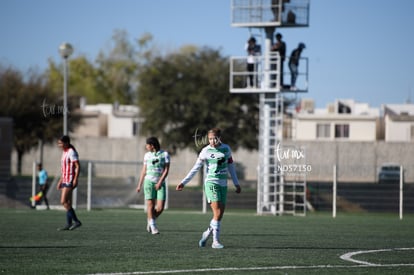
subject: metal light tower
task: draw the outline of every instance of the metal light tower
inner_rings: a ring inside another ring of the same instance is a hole
[[[259,151],[257,209],[257,214],[272,214],[276,215],[289,214],[296,214],[296,186],[306,186],[306,182],[285,177],[284,171],[279,169],[285,163],[277,156],[278,149],[283,140],[283,126],[284,110],[283,93],[304,93],[308,91],[308,67],[306,58],[301,57],[301,67],[300,78],[302,82],[297,85],[284,85],[281,79],[284,73],[282,69],[283,60],[279,53],[271,50],[274,34],[277,28],[309,27],[309,8],[310,0],[232,0],[232,20],[230,24],[234,27],[255,28],[264,33],[264,48],[254,53],[248,52],[249,56],[232,57],[230,61],[230,93],[252,93],[259,94]],[[300,195],[305,203],[305,192],[301,191]],[[254,86],[247,82],[248,79],[254,79]],[[248,63],[252,65],[254,61],[253,70],[245,65]],[[306,212],[305,207],[299,211]]]
[[[64,60],[64,71],[63,92],[63,135],[67,135],[68,134],[67,119],[67,109],[68,111],[67,102],[67,91],[68,71],[68,59],[73,52],[73,48],[71,44],[64,42],[66,43],[62,43],[59,47],[59,52],[61,56]]]

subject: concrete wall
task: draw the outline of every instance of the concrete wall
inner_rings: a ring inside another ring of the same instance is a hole
[[[354,182],[373,182],[377,181],[377,173],[380,166],[384,163],[397,163],[404,166],[405,171],[405,178],[407,182],[414,182],[414,143],[400,142],[389,143],[385,142],[367,142],[329,141],[327,142],[319,141],[300,142],[284,141],[283,146],[297,146],[305,148],[305,160],[306,164],[311,166],[312,170],[307,176],[307,181],[332,181],[333,173],[333,166],[337,165],[337,175],[339,181]]]
[[[405,178],[407,182],[414,182],[414,143],[400,142],[389,143],[385,142],[360,142],[338,141],[284,141],[281,146],[301,147],[305,149],[305,158],[301,161],[311,167],[311,172],[306,174],[308,181],[332,181],[333,166],[338,165],[338,180],[350,182],[373,182],[377,180],[377,169],[384,163],[394,162],[403,165],[406,171]],[[72,142],[79,152],[81,160],[142,161],[145,151],[145,138],[137,139],[129,139],[123,138],[113,139],[90,137],[92,138],[73,139]],[[193,165],[196,159],[196,153],[189,150],[182,150],[172,157],[171,170],[169,178],[171,184],[175,184],[184,177]],[[235,160],[243,170],[244,180],[256,180],[259,157],[257,151],[238,150],[232,154]],[[44,146],[44,157],[43,164],[50,174],[54,175],[59,173],[61,152],[55,144]],[[133,177],[141,169],[132,165],[121,169],[120,166],[110,166],[103,164],[96,164],[96,169],[100,169],[108,173],[115,173],[125,170]],[[39,153],[36,148],[24,156],[22,168],[24,174],[31,174],[33,161],[39,161]],[[17,158],[14,151],[12,157],[12,171],[15,175]],[[197,184],[197,176],[192,183]]]
[[[136,139],[120,138],[111,138],[113,139],[94,137],[86,138],[72,138],[71,142],[75,147],[79,153],[82,166],[84,166],[86,174],[86,160],[112,161],[135,162],[142,162],[145,152],[145,138]],[[197,155],[194,151],[188,150],[181,150],[171,157],[171,167],[169,177],[170,183],[175,183],[184,178],[196,161]],[[97,174],[101,176],[119,176],[124,177],[137,176],[141,168],[139,165],[127,164],[123,166],[119,165],[111,165],[103,163],[95,163],[94,168]],[[256,169],[258,161],[256,152],[250,152],[243,149],[233,153],[234,160],[238,163],[242,163],[237,167],[244,167],[244,179],[249,180],[256,180]],[[61,152],[56,143],[44,145],[44,154],[43,165],[50,175],[59,175]],[[37,148],[24,155],[22,169],[23,174],[31,175],[32,171],[32,166],[34,161],[39,161],[40,154]],[[17,159],[17,155],[13,151],[12,158],[12,172],[16,175]],[[198,176],[193,179],[192,184],[197,184]]]

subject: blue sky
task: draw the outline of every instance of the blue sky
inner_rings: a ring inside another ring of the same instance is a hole
[[[59,63],[58,46],[63,42],[68,41],[75,47],[74,56],[85,55],[93,62],[99,51],[106,48],[115,29],[123,29],[129,33],[131,40],[149,31],[153,36],[156,43],[165,48],[174,49],[186,44],[192,44],[220,49],[225,56],[237,56],[244,55],[244,44],[249,35],[249,29],[231,27],[230,0],[73,0],[69,1],[55,0],[0,0],[0,63],[13,66],[25,72],[30,68],[46,69],[49,57]],[[305,42],[307,47],[302,56],[309,57],[309,92],[301,97],[314,99],[317,107],[323,107],[337,99],[353,99],[359,102],[369,103],[372,107],[379,107],[383,104],[396,103],[404,103],[409,97],[414,102],[414,56],[413,52],[414,40],[413,30],[414,24],[414,0],[311,0],[309,28],[277,29],[283,34],[289,54],[299,42]]]

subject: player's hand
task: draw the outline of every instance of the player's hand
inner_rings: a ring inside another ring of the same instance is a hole
[[[185,186],[181,183],[177,185],[176,188],[177,191],[182,191],[184,187]]]
[[[155,186],[155,190],[160,190],[161,188],[161,184],[156,184]]]
[[[136,191],[138,194],[141,190],[141,187],[139,185],[136,189]]]
[[[72,182],[72,190],[76,189],[78,184],[78,180],[76,179],[75,178]]]
[[[236,185],[236,191],[235,192],[237,193],[241,193],[241,188],[239,184],[237,187]]]

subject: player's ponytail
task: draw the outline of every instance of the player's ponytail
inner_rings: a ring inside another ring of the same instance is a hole
[[[161,148],[160,144],[157,138],[155,137],[149,137],[148,139],[147,137],[146,144],[150,144],[150,145],[154,146],[154,147],[157,153]]]
[[[64,144],[68,147],[66,148],[70,148],[77,152],[76,148],[70,143],[70,137],[66,135],[62,136],[59,140]]]

